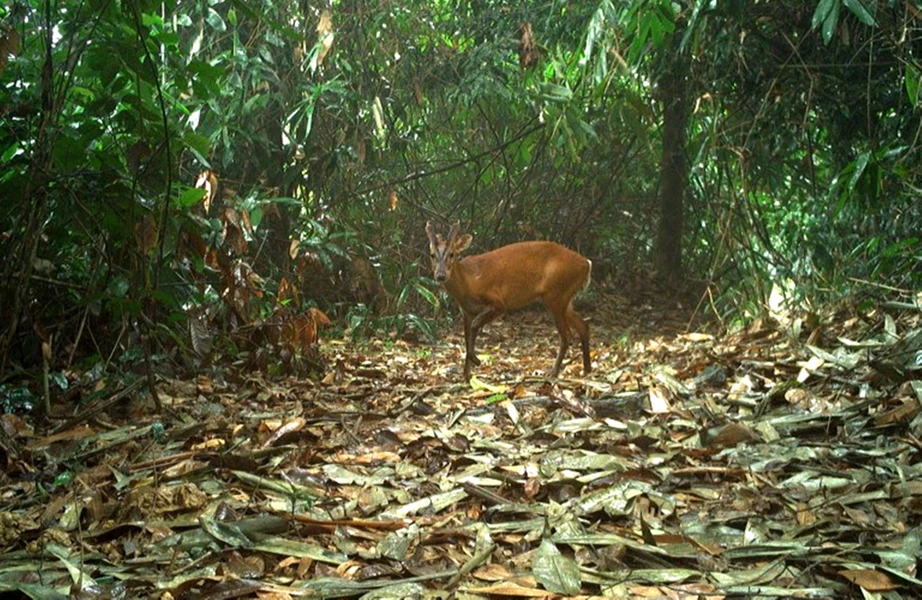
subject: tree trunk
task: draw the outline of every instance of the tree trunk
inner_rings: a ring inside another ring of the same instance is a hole
[[[687,168],[685,158],[686,127],[689,115],[686,78],[688,70],[688,59],[677,46],[681,35],[677,33],[668,58],[670,62],[659,84],[661,97],[664,107],[663,115],[660,202],[660,214],[653,258],[658,280],[673,284],[682,279],[682,243],[684,212],[684,197],[687,180]]]

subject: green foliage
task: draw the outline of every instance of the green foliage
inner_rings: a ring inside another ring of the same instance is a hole
[[[39,400],[29,388],[13,386],[5,384],[0,384],[0,406],[5,414],[18,414],[31,413],[37,404]]]
[[[0,9],[0,40],[13,30],[22,40],[0,73],[0,160],[0,251],[15,258],[2,271],[5,301],[20,282],[13,274],[30,270],[29,313],[21,309],[20,343],[35,322],[60,324],[75,339],[82,318],[111,345],[136,323],[152,322],[164,345],[186,345],[189,316],[204,314],[217,329],[231,331],[241,316],[270,315],[283,282],[298,289],[297,308],[318,305],[360,337],[384,332],[434,337],[443,309],[424,265],[424,221],[460,222],[475,234],[475,251],[523,238],[556,238],[596,260],[601,273],[643,267],[650,259],[657,227],[663,128],[662,76],[685,57],[691,110],[685,151],[689,185],[686,203],[685,262],[692,278],[718,280],[726,301],[722,315],[742,306],[752,315],[765,305],[774,281],[791,279],[802,298],[856,279],[917,287],[918,189],[919,73],[915,29],[905,28],[900,5],[859,0],[748,2],[671,1],[334,3],[322,8],[289,2],[60,5],[31,0]],[[224,191],[207,212],[194,178],[204,167],[216,170]],[[245,220],[239,248],[226,245],[233,215]],[[250,293],[236,306],[226,299],[232,287]],[[1,328],[8,332],[10,315],[0,315]],[[156,244],[142,243],[154,229]]]
[[[417,333],[430,342],[437,341],[437,322],[435,318],[422,316],[413,311],[412,307],[429,305],[433,309],[438,310],[441,304],[439,299],[431,290],[435,285],[431,280],[417,278],[403,285],[396,297],[395,314],[377,315],[365,304],[357,304],[348,308],[345,317],[350,336],[354,340],[368,339],[380,333],[400,338]],[[422,305],[411,302],[415,295],[424,301]]]
[[[811,24],[813,29],[820,29],[825,43],[829,44],[839,25],[839,16],[841,7],[845,6],[859,21],[868,26],[876,26],[876,2],[860,0],[820,0],[813,15]]]

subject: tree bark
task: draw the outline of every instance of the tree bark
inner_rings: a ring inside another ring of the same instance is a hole
[[[664,108],[663,115],[660,197],[660,215],[653,256],[657,279],[666,283],[675,284],[682,280],[682,240],[684,220],[684,198],[687,181],[687,167],[685,157],[686,130],[689,114],[689,105],[687,84],[688,58],[677,48],[681,34],[677,32],[669,55],[666,59],[669,63],[659,85]]]

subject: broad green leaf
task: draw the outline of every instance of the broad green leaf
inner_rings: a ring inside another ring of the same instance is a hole
[[[219,80],[225,71],[225,67],[219,64],[213,65],[201,60],[194,60],[189,63],[187,67],[195,76],[192,80],[193,85],[196,92],[206,96],[210,94],[214,95],[219,94],[221,90],[218,85]]]
[[[181,206],[188,207],[192,206],[204,198],[205,190],[200,188],[188,188],[181,193],[178,199],[178,202]]]
[[[145,12],[141,14],[142,24],[146,27],[150,27],[154,25],[161,26],[163,25],[163,19],[159,15]]]
[[[116,277],[112,279],[107,287],[107,292],[112,296],[116,298],[122,298],[126,297],[130,286],[128,279],[123,277]]]
[[[542,86],[542,94],[545,100],[563,102],[572,99],[572,92],[568,87],[561,85],[551,83],[547,83]]]
[[[592,125],[584,120],[578,118],[577,123],[580,129],[589,137],[594,141],[598,141],[598,137]]]
[[[543,539],[536,553],[532,564],[532,568],[535,579],[547,590],[554,593],[570,596],[578,594],[581,587],[579,567],[573,559],[562,555],[554,543],[547,539]]]
[[[180,40],[180,36],[178,34],[171,32],[162,32],[156,35],[156,39],[158,43],[168,46],[173,46],[177,45]]]
[[[51,381],[55,383],[60,389],[65,391],[69,388],[69,383],[67,378],[63,372],[57,371],[50,374]]]
[[[833,5],[826,18],[823,23],[822,32],[824,43],[829,44],[836,29],[840,7],[839,0],[834,0]]]
[[[659,17],[658,13],[655,11],[651,11],[647,16],[649,32],[653,39],[654,46],[661,47],[664,41],[664,30],[663,23]]]
[[[875,4],[871,1],[870,8],[866,6],[864,0],[843,0],[844,5],[861,21],[868,26],[876,26],[876,20],[872,12],[875,11]]]
[[[606,4],[608,9],[612,8],[610,0],[605,0],[598,8],[593,15],[587,29],[586,37],[582,61],[587,61],[592,58],[593,48],[597,41],[601,37],[606,21]],[[598,55],[604,58],[604,51]]]
[[[918,106],[918,95],[920,79],[920,73],[918,68],[913,63],[907,62],[904,71],[904,80],[907,93],[908,94],[910,103],[914,106]]]
[[[680,45],[681,50],[684,52],[692,35],[697,29],[698,24],[701,13],[710,5],[710,0],[696,0],[692,13],[684,32]],[[735,11],[737,7],[731,7],[731,13]]]
[[[3,152],[0,156],[0,162],[5,163],[9,161],[14,157],[22,153],[23,151],[19,143],[15,142],[8,147]]]
[[[0,582],[0,591],[7,592],[19,592],[25,596],[33,600],[63,600],[72,597],[60,592],[46,584],[40,584],[20,582]],[[58,586],[66,591],[68,586]]]
[[[819,4],[814,12],[811,23],[811,29],[818,29],[826,20],[833,6],[838,0],[820,0]]]
[[[417,291],[430,305],[434,307],[438,307],[439,301],[436,295],[432,293],[429,289],[422,285],[418,283],[414,284],[414,286]]]
[[[211,27],[217,31],[222,32],[226,30],[226,25],[223,19],[214,9],[209,7],[207,15],[206,20]]]
[[[918,245],[918,238],[912,237],[891,244],[884,248],[881,254],[884,257],[891,257],[902,253],[903,249],[914,247]]]
[[[870,150],[863,153],[854,161],[853,166],[854,169],[848,185],[848,191],[853,191],[857,183],[867,167],[870,157]]]
[[[251,224],[254,229],[258,229],[263,217],[263,211],[261,207],[258,206],[250,211],[250,220]]]

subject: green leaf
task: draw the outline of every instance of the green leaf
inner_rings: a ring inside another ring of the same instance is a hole
[[[836,29],[840,6],[839,0],[834,0],[832,8],[823,23],[822,32],[824,43],[829,44]]]
[[[591,59],[593,54],[593,48],[599,39],[601,39],[606,25],[606,16],[612,9],[610,0],[606,0],[602,2],[593,15],[588,26],[583,54],[583,60],[587,61]],[[603,60],[605,52],[600,52],[599,55]]]
[[[843,0],[846,7],[863,23],[869,26],[876,26],[876,21],[875,17],[872,13],[875,9],[875,5],[872,3],[869,8],[865,6],[863,0]]]
[[[49,377],[61,390],[67,390],[69,386],[69,382],[63,372],[52,372]]]
[[[156,35],[157,42],[166,46],[176,46],[180,40],[180,38],[178,34],[170,32],[164,32]]]
[[[194,88],[201,91],[201,95],[219,95],[221,91],[218,83],[225,70],[224,66],[218,65],[213,65],[200,60],[193,60],[188,64],[187,69],[196,76],[192,80]]]
[[[161,26],[163,25],[163,20],[159,15],[150,13],[142,13],[141,17],[142,21],[142,25],[145,27],[151,27],[152,25]]]
[[[427,288],[419,283],[415,283],[414,286],[419,294],[433,307],[439,307],[439,301],[437,296]]]
[[[547,539],[543,539],[536,553],[532,565],[532,569],[536,580],[547,590],[553,593],[570,596],[578,594],[581,588],[580,574],[578,566],[574,560],[561,554],[554,543]]]
[[[541,92],[545,100],[549,100],[552,102],[565,102],[573,97],[573,93],[568,87],[554,83],[546,83],[541,86]]]
[[[580,129],[589,137],[594,141],[598,142],[598,137],[596,132],[591,124],[581,119],[577,119],[577,123]]]
[[[904,80],[906,89],[910,102],[913,106],[917,106],[919,98],[918,96],[920,79],[920,74],[918,69],[911,63],[907,62],[904,73]]]
[[[116,298],[123,298],[127,296],[130,285],[128,279],[121,277],[114,277],[109,283],[107,287],[107,294]]]
[[[884,257],[892,257],[901,254],[905,248],[912,248],[918,245],[918,238],[912,237],[891,244],[884,248],[880,254]]]
[[[207,15],[206,20],[211,27],[217,31],[222,32],[226,30],[226,24],[222,18],[213,8],[209,8]]]
[[[9,161],[15,156],[23,152],[19,142],[15,142],[0,154],[0,162],[5,163]]]
[[[434,342],[437,340],[435,325],[435,321],[431,319],[424,319],[412,313],[407,315],[407,321],[411,324],[426,337],[429,341]]]
[[[854,169],[851,177],[849,181],[848,190],[853,191],[857,183],[867,167],[870,157],[870,152],[866,151],[859,156],[854,163]]]
[[[188,188],[181,193],[177,201],[181,206],[186,207],[192,206],[204,198],[205,190],[200,188]]]
[[[74,475],[73,471],[68,470],[61,473],[56,476],[54,480],[54,485],[58,487],[69,486],[74,479]]]
[[[649,33],[653,39],[654,46],[658,48],[663,45],[664,37],[664,29],[663,24],[656,11],[652,11],[647,14],[646,19],[648,23],[648,29]]]
[[[820,0],[820,1],[813,15],[811,23],[811,29],[818,29],[825,21],[837,0]]]
[[[211,146],[207,137],[191,132],[185,132],[182,139],[186,146],[186,148],[194,153],[197,159],[206,167],[212,167],[206,157],[211,153]]]

